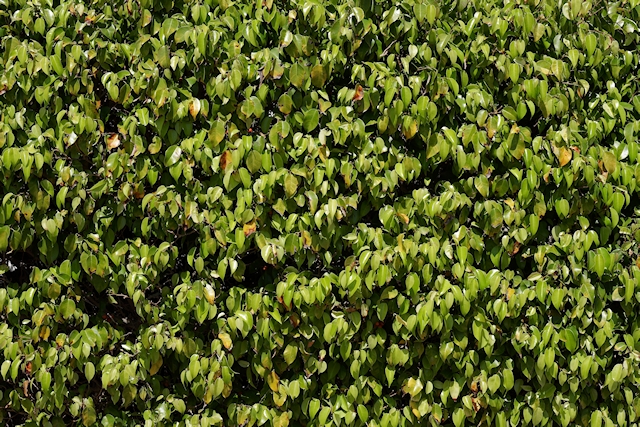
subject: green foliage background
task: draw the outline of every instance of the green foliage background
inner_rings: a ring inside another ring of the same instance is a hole
[[[0,418],[6,426],[406,426],[412,425],[499,426],[637,426],[640,413],[639,247],[640,231],[638,140],[640,129],[638,1],[367,0],[234,1],[226,0],[102,1],[0,0],[0,266]]]

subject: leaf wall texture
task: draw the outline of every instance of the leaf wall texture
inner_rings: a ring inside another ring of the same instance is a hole
[[[6,426],[437,426],[637,426],[640,413],[640,225],[638,139],[640,131],[639,1],[356,0],[0,1],[0,419]]]

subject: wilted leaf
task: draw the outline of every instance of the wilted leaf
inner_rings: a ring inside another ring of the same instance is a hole
[[[256,225],[255,221],[252,221],[252,222],[244,224],[243,227],[243,231],[246,238],[256,232]]]
[[[222,153],[220,160],[220,167],[222,171],[226,171],[228,168],[232,163],[232,155],[230,151],[226,151]]]
[[[121,141],[120,140],[119,134],[115,133],[110,135],[107,139],[107,148],[110,149],[114,149],[120,146]]]

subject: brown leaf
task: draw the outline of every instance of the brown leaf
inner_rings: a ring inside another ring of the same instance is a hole
[[[256,222],[254,221],[251,222],[243,225],[243,230],[245,237],[247,237],[255,233],[256,231]]]
[[[478,412],[481,408],[480,404],[477,398],[472,398],[472,405],[475,412]]]
[[[298,315],[295,313],[294,313],[289,317],[290,322],[294,328],[297,328],[300,323],[300,319]]]
[[[515,255],[519,252],[521,245],[517,240],[514,244],[513,250],[510,252],[510,256],[514,256]]]
[[[220,166],[223,171],[227,171],[226,170],[231,163],[232,161],[232,157],[231,152],[227,150],[228,151],[223,152],[223,153],[220,160]]]
[[[358,101],[363,99],[364,95],[363,87],[361,85],[357,85],[354,96],[353,97],[353,101]]]
[[[144,187],[139,185],[137,185],[134,187],[133,194],[136,199],[141,199],[145,197]]]
[[[32,372],[32,362],[28,362],[26,365],[26,372],[29,376]]]
[[[107,142],[107,148],[110,149],[114,149],[120,146],[121,141],[120,140],[119,134],[115,133],[108,137]]]

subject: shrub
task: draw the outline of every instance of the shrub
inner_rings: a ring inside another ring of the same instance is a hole
[[[54,1],[0,0],[0,166],[2,173],[0,327],[0,417],[7,426],[289,426],[529,425],[636,426],[640,411],[639,382],[640,232],[638,135],[640,128],[638,0],[620,2],[584,1],[407,0],[263,1],[198,0]]]

